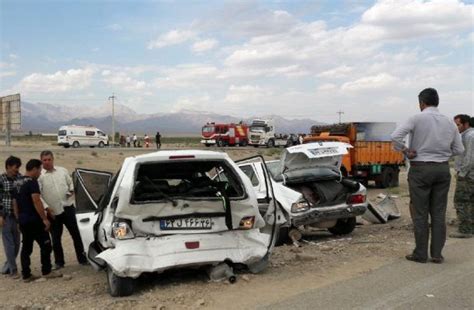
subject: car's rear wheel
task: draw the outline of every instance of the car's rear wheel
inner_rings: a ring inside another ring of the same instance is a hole
[[[109,292],[111,296],[116,297],[127,296],[132,295],[135,287],[135,280],[131,278],[125,277],[120,277],[115,274],[109,265],[107,268],[107,278],[108,282]]]
[[[356,220],[355,216],[350,218],[343,219],[339,219],[334,227],[328,228],[329,232],[330,232],[335,235],[344,235],[349,234],[355,229],[356,225]]]

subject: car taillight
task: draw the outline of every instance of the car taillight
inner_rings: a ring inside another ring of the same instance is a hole
[[[255,219],[255,217],[253,216],[248,216],[250,217],[246,217],[242,218],[239,224],[239,229],[252,229],[254,225]]]
[[[169,156],[170,161],[171,160],[176,159],[192,159],[196,157],[193,155],[176,155],[174,156]]]
[[[135,238],[135,236],[128,223],[124,222],[114,222],[112,225],[112,229],[113,235],[115,238],[120,240],[131,239]]]
[[[196,241],[192,242],[185,242],[185,245],[187,249],[196,249],[200,247],[200,243],[199,241]]]
[[[364,203],[366,200],[366,195],[358,194],[349,196],[347,202],[349,204],[357,204]]]

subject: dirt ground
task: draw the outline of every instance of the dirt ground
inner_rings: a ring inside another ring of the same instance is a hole
[[[385,264],[401,259],[412,250],[414,243],[408,207],[408,193],[405,170],[400,177],[400,187],[389,190],[377,189],[369,186],[369,198],[374,199],[380,193],[393,195],[403,217],[385,224],[371,225],[359,225],[351,235],[340,237],[335,237],[325,231],[314,231],[305,235],[301,247],[287,245],[275,248],[269,266],[261,275],[239,274],[236,284],[209,282],[206,272],[198,270],[180,270],[140,279],[136,293],[130,297],[120,298],[113,298],[108,295],[105,272],[95,272],[90,266],[77,265],[71,239],[66,231],[63,237],[63,244],[66,256],[66,266],[62,271],[66,276],[62,278],[49,280],[40,279],[32,283],[25,283],[0,276],[0,308],[13,309],[100,309],[105,308],[174,309],[250,309],[276,302],[306,291],[369,272]],[[20,157],[24,163],[31,158],[38,158],[42,149],[51,149],[55,153],[56,164],[71,170],[80,167],[114,172],[118,170],[124,158],[155,150],[139,149],[63,149],[43,143],[39,144],[32,143],[28,145],[14,145],[14,147],[0,149],[0,160],[2,164],[10,154]],[[244,148],[228,148],[227,152],[234,160],[259,153],[269,158],[278,158],[278,151],[264,149]],[[32,259],[33,274],[40,274],[39,248],[35,247]],[[452,200],[455,186],[452,182],[448,210],[448,221],[455,218]],[[163,148],[183,149],[183,145],[164,145]],[[0,253],[0,264],[4,261],[3,249]],[[449,260],[449,252],[445,256]]]

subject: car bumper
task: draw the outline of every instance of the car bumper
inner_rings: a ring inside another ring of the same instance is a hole
[[[345,204],[343,205],[333,206],[327,207],[315,208],[303,214],[297,215],[293,215],[291,221],[292,225],[297,226],[303,225],[307,225],[328,220],[333,220],[358,216],[364,214],[367,209],[367,204],[349,205]]]
[[[266,254],[270,236],[263,234],[257,229],[246,231],[232,231],[220,233],[208,234],[177,235],[146,238],[142,237],[133,239],[116,241],[115,248],[108,249],[102,252],[96,257],[106,262],[118,276],[136,278],[146,272],[160,272],[170,269],[188,266],[195,266],[212,265],[229,260],[234,263],[251,264],[259,262]],[[192,249],[187,248],[186,242],[199,242],[199,247]]]

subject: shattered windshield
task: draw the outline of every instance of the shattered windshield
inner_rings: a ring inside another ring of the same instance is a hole
[[[271,176],[274,180],[276,180],[280,179],[279,167],[280,163],[279,161],[273,161],[271,162],[266,162],[266,165],[269,172]]]
[[[161,162],[159,163],[144,163],[139,166],[134,188],[132,201],[137,202],[157,201],[166,200],[174,202],[174,199],[190,199],[217,198],[225,194],[230,198],[238,198],[244,196],[244,191],[239,178],[230,166],[224,160],[203,161],[195,160],[193,161]]]

